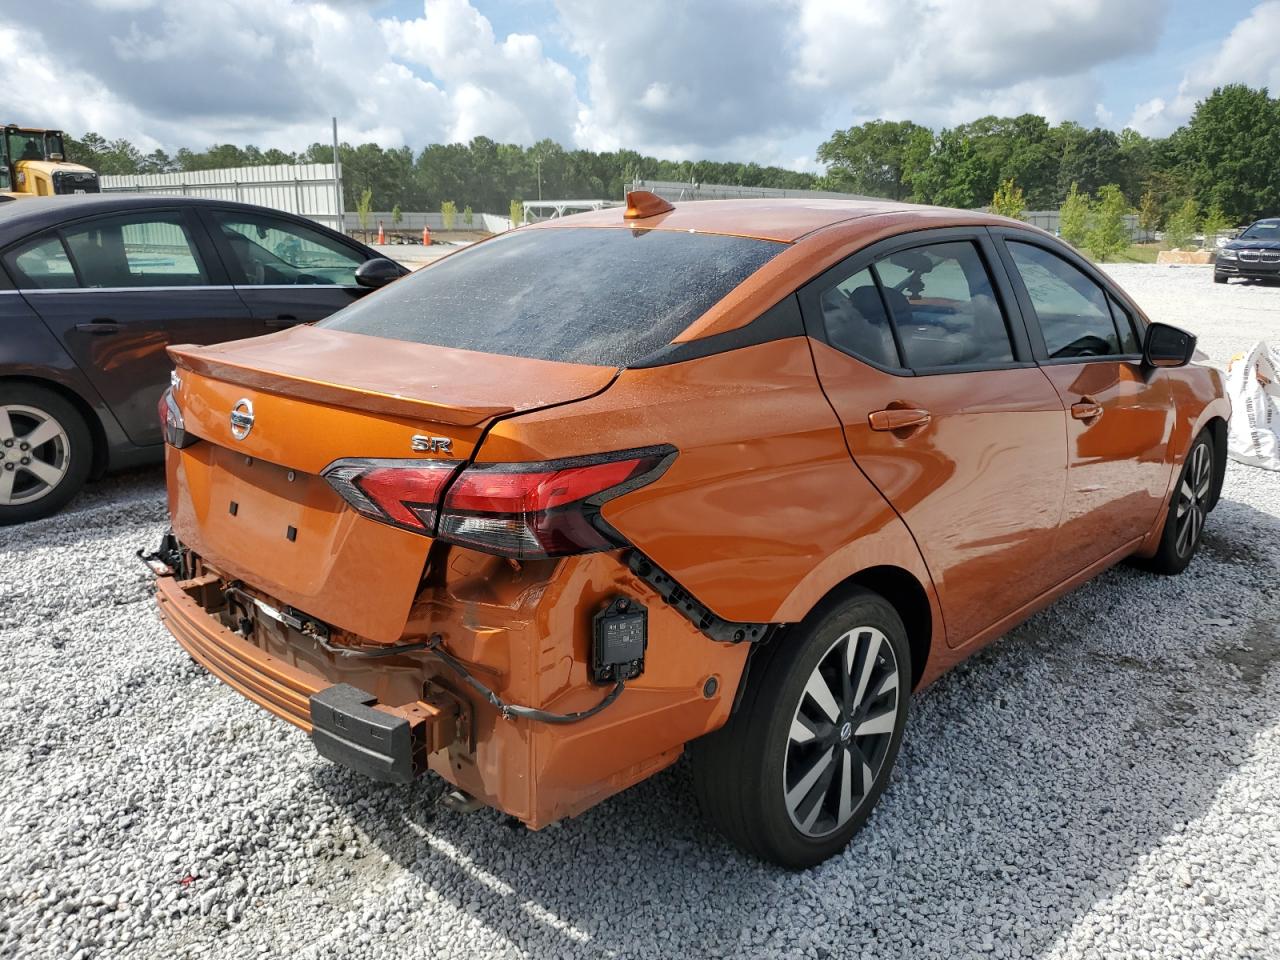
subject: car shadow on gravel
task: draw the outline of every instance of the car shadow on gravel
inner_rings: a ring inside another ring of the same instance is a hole
[[[1222,787],[1250,757],[1252,740],[1280,717],[1277,559],[1256,556],[1256,538],[1280,535],[1280,520],[1240,503],[1224,501],[1210,546],[1182,578],[1161,578],[1125,567],[1113,570],[1065,598],[916,697],[899,766],[877,812],[845,854],[808,872],[789,873],[747,858],[712,833],[695,810],[689,767],[685,762],[571,820],[535,834],[490,810],[459,817],[434,805],[442,786],[437,778],[411,788],[376,787],[334,766],[316,768],[315,782],[419,890],[454,904],[502,939],[533,956],[790,955],[1038,955],[1050,952],[1084,916],[1148,870],[1145,862],[1209,810]],[[1189,896],[1213,881],[1191,867],[1159,880]]]

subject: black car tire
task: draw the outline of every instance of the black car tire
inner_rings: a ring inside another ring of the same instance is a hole
[[[82,416],[72,403],[52,389],[29,383],[7,383],[0,381],[0,435],[0,447],[0,526],[27,522],[48,516],[63,508],[83,486],[90,472],[93,453],[91,434]],[[28,436],[41,441],[24,449]],[[41,471],[39,476],[31,469],[34,464]]]
[[[1228,277],[1224,274],[1219,273],[1215,271],[1213,278],[1213,282],[1220,284],[1226,284],[1228,281]]]
[[[1151,557],[1137,560],[1136,566],[1165,575],[1179,574],[1188,566],[1200,545],[1210,506],[1213,502],[1215,480],[1214,469],[1214,449],[1212,440],[1207,432],[1200,432],[1189,450],[1170,499],[1168,513],[1157,552]]]
[[[696,795],[704,815],[741,850],[792,870],[813,866],[840,852],[868,819],[889,777],[906,723],[912,675],[911,656],[906,631],[895,609],[880,596],[860,588],[801,624],[795,632],[775,638],[758,651],[751,664],[741,699],[726,726],[690,744]],[[821,700],[809,692],[817,683],[827,687]],[[821,765],[820,773],[807,789],[802,784]],[[853,697],[859,684],[863,689],[860,701]],[[838,717],[827,722],[832,706]],[[859,735],[861,729],[881,731]]]

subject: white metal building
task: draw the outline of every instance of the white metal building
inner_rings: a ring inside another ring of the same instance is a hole
[[[304,216],[335,229],[342,230],[340,187],[333,164],[282,164],[157,174],[109,175],[100,178],[102,192],[132,192],[207,197],[255,204]]]

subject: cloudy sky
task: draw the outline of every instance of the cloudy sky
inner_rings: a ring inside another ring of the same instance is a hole
[[[48,0],[33,7],[7,0],[0,8],[0,76],[7,91],[25,90],[24,111],[11,120],[128,138],[146,150],[229,142],[294,149],[328,137],[328,117],[338,114],[344,140],[414,145],[484,136],[527,144],[544,137],[591,149],[626,147],[673,158],[747,159],[813,169],[816,146],[834,129],[877,116],[945,126],[989,113],[1038,112],[1050,117],[1164,135],[1187,118],[1196,101],[1222,82],[1243,82],[1280,92],[1280,0],[1207,4],[1196,0],[530,0]]]

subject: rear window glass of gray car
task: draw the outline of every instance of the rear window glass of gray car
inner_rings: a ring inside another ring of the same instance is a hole
[[[12,250],[4,258],[5,266],[19,287],[39,289],[53,289],[74,288],[79,285],[73,266],[61,239],[56,235],[44,235]]]
[[[392,339],[527,358],[623,367],[666,345],[716,302],[786,247],[781,243],[747,238],[673,231],[582,228],[518,230],[442,260],[331,316],[318,326]]]

